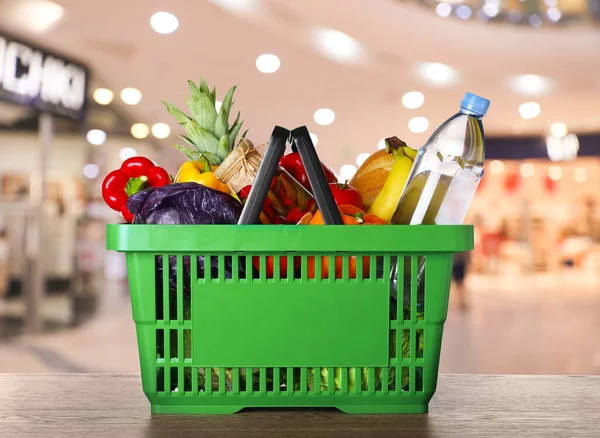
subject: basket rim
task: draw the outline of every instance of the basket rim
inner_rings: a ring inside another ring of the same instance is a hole
[[[159,225],[107,224],[106,249],[122,252],[180,253],[208,254],[231,253],[275,254],[291,252],[308,254],[315,253],[395,254],[453,253],[474,249],[474,225],[385,225],[352,227],[331,225],[317,226],[282,225]]]

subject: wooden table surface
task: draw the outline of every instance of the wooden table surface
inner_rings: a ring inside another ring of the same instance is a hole
[[[347,415],[334,410],[256,410],[223,416],[181,416],[151,415],[149,405],[141,389],[139,375],[79,374],[36,375],[16,374],[0,374],[0,438],[107,437],[231,437],[332,437],[459,437],[600,437],[600,376],[503,376],[481,375],[441,375],[438,390],[431,403],[429,415]]]

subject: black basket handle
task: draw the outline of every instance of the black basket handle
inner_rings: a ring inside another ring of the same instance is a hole
[[[291,132],[277,125],[273,131],[255,178],[255,182],[252,186],[237,225],[254,224],[259,223],[260,214],[280,159],[285,152],[287,140],[293,139],[294,145],[298,149],[310,183],[313,189],[316,200],[325,224],[341,225],[343,222],[334,200],[307,128],[303,126],[295,129]]]

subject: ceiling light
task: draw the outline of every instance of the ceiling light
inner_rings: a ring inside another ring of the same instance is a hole
[[[97,177],[99,173],[99,169],[97,165],[93,164],[88,164],[84,166],[83,170],[83,174],[86,178],[90,179],[93,179]]]
[[[377,145],[378,150],[382,150],[387,148],[386,147],[385,139],[380,139]]]
[[[550,166],[548,170],[548,175],[551,180],[556,181],[560,180],[562,177],[562,171],[561,167],[557,166]]]
[[[137,151],[135,149],[128,147],[124,148],[122,148],[119,153],[119,156],[122,161],[124,161],[137,155]]]
[[[3,0],[2,17],[7,23],[11,23],[22,31],[27,31],[35,33],[42,33],[51,29],[64,15],[64,8],[55,2],[47,0],[13,0],[11,1]]]
[[[468,20],[472,15],[472,11],[470,7],[466,5],[461,5],[456,9],[456,13],[458,17],[464,20]]]
[[[99,129],[93,129],[89,131],[88,131],[86,135],[86,138],[89,143],[93,145],[101,145],[105,143],[106,139],[107,136],[105,132]]]
[[[111,103],[113,99],[114,95],[114,94],[110,89],[104,88],[99,88],[94,91],[93,96],[94,99],[98,104],[103,105],[107,105]]]
[[[554,22],[556,22],[560,20],[562,16],[560,10],[555,7],[550,7],[547,11],[547,15],[550,20]]]
[[[217,113],[219,113],[222,105],[222,102],[217,100],[215,102],[215,108]]]
[[[259,5],[257,0],[212,0],[213,3],[231,12],[236,13],[246,13],[246,14],[254,12],[258,10]]]
[[[142,139],[146,138],[149,134],[150,130],[147,124],[141,123],[136,123],[131,126],[131,127],[130,131],[133,137],[137,139]]]
[[[141,92],[137,89],[133,88],[126,88],[121,91],[121,92],[120,96],[123,102],[129,105],[135,105],[139,103],[142,97],[142,96]]]
[[[335,119],[335,114],[331,109],[324,108],[317,110],[314,114],[314,121],[320,125],[328,125],[332,123]]]
[[[168,34],[173,32],[179,27],[179,22],[175,15],[167,12],[161,11],[153,14],[150,20],[151,25],[154,30],[158,33],[163,34]]]
[[[161,139],[167,138],[170,134],[170,126],[165,123],[155,123],[152,127],[152,133],[156,138]]]
[[[405,94],[402,98],[402,103],[406,108],[411,109],[415,109],[421,107],[423,104],[425,99],[422,93],[416,91],[412,91]]]
[[[556,7],[558,3],[558,0],[544,0],[544,3],[549,7]]]
[[[458,75],[455,69],[448,65],[435,62],[430,63],[425,63],[418,65],[417,70],[419,75],[428,82],[434,85],[448,85],[456,82]]]
[[[535,102],[529,102],[519,105],[519,113],[523,119],[533,119],[537,117],[540,113],[541,109],[539,104]]]
[[[536,74],[524,74],[511,78],[510,85],[514,90],[522,94],[529,95],[536,95],[545,93],[551,89],[551,82],[546,78]]]
[[[574,172],[574,178],[575,182],[582,183],[586,181],[587,177],[587,172],[585,168],[576,168]]]
[[[530,178],[534,175],[535,171],[535,168],[533,164],[529,163],[522,163],[520,167],[520,173],[523,178]]]
[[[449,16],[450,15],[452,11],[452,6],[449,4],[444,2],[438,4],[435,9],[436,13],[441,17],[445,18]]]
[[[561,122],[556,122],[551,124],[550,131],[553,136],[558,138],[563,137],[568,133],[567,125],[565,123]]]
[[[346,34],[336,30],[325,28],[315,28],[313,31],[314,40],[319,51],[328,57],[339,62],[351,62],[360,58],[363,54],[364,50],[361,44],[353,38]]]
[[[530,18],[528,20],[531,26],[537,28],[539,28],[543,23],[541,17],[535,14],[532,15],[528,17]]]
[[[261,54],[256,60],[256,66],[259,71],[263,73],[273,73],[277,71],[280,67],[280,59],[276,55],[272,54]]]
[[[318,139],[317,135],[311,132],[309,134],[312,142],[315,147],[318,143]]]
[[[362,153],[358,155],[356,160],[357,166],[361,167],[363,163],[369,158],[371,154],[367,153]]]
[[[352,165],[346,164],[347,165],[343,165],[340,169],[340,177],[344,180],[351,180],[352,178],[355,174],[357,170],[357,168],[356,167]]]
[[[483,6],[483,10],[487,16],[491,17],[495,17],[498,15],[499,11],[499,5],[498,3],[494,3],[488,2]]]
[[[572,161],[576,159],[579,151],[579,141],[577,135],[571,133],[561,137],[556,137],[551,135],[546,138],[546,143],[548,156],[551,161]]]
[[[501,175],[504,170],[504,164],[502,161],[498,160],[491,160],[489,168],[490,168],[490,172],[494,175]]]
[[[422,133],[426,131],[428,129],[429,125],[428,119],[424,117],[415,117],[411,119],[410,119],[408,123],[408,127],[411,132],[416,133]]]

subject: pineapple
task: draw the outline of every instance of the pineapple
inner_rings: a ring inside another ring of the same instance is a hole
[[[229,125],[229,115],[233,102],[233,96],[236,86],[232,87],[228,92],[218,113],[216,107],[216,89],[210,90],[204,78],[202,76],[199,87],[192,81],[188,81],[191,94],[191,98],[186,98],[192,117],[187,115],[170,103],[163,102],[169,113],[175,117],[178,122],[186,130],[186,135],[179,135],[188,145],[182,146],[176,143],[175,147],[185,155],[190,161],[202,161],[207,160],[212,165],[217,166],[221,164],[236,144],[236,139],[243,123],[240,119],[240,112],[232,126]],[[241,139],[245,138],[247,131],[242,134]]]

